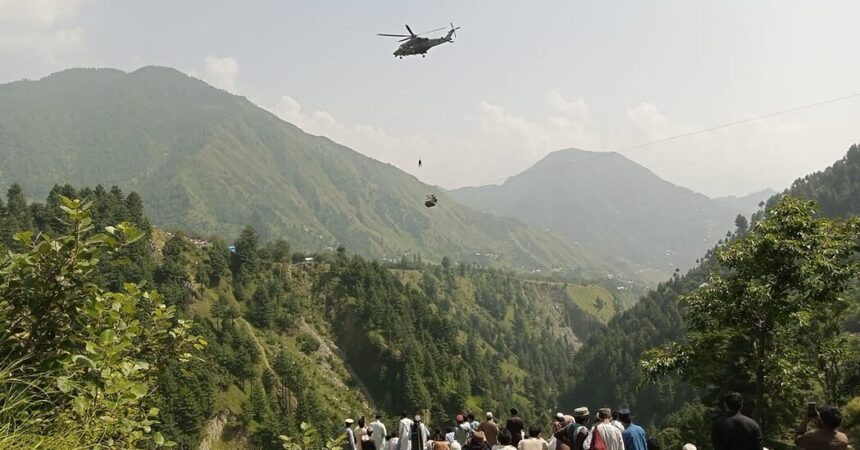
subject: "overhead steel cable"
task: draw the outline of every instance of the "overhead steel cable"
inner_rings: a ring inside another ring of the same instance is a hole
[[[783,115],[824,105],[838,102],[860,97],[860,92],[829,99],[786,109],[718,125],[654,140],[626,147],[616,151],[599,152],[592,156],[572,161],[534,169],[529,171],[531,173],[540,172],[581,163],[601,158],[610,156],[614,154],[620,154],[661,143],[672,141],[731,127],[765,119]],[[491,184],[509,179],[516,175],[485,181],[484,183],[474,185],[479,186]]]

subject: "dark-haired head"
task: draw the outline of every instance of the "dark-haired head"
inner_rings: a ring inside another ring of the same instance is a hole
[[[724,406],[727,411],[736,413],[740,411],[743,406],[743,400],[741,394],[736,392],[730,392],[723,398]]]
[[[510,409],[510,413],[513,417],[514,416],[518,415],[518,412],[517,408],[512,408]]]
[[[434,440],[438,441],[445,440],[444,435],[440,429],[435,429],[434,434]]]
[[[475,419],[475,415],[473,413],[469,413],[468,412],[467,417],[469,421],[474,421]]]
[[[611,419],[612,415],[612,412],[610,408],[600,408],[597,415],[598,419],[602,420],[606,420]]]
[[[841,424],[842,418],[842,413],[837,407],[833,406],[824,406],[819,409],[819,415],[821,422],[825,427],[830,429],[834,429],[838,428]]]
[[[357,421],[359,427],[362,428],[365,426],[366,421],[364,416],[362,416],[358,419],[358,423]]]
[[[375,417],[377,420],[381,420],[383,417],[383,415],[378,413],[375,416]]]
[[[541,432],[542,432],[542,428],[540,425],[536,424],[535,425],[531,425],[529,428],[529,437],[535,438],[540,436]]]
[[[502,445],[510,445],[512,441],[512,436],[510,432],[510,431],[505,428],[505,429],[500,430],[499,434],[498,435],[498,442]]]
[[[405,410],[401,412],[401,417],[403,418],[407,418],[408,416],[408,414]]]
[[[661,450],[661,448],[658,439],[655,437],[649,437],[647,441],[648,450]]]

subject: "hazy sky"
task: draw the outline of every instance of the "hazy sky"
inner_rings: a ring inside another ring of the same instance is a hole
[[[114,67],[130,71],[145,65],[169,65],[248,98],[311,133],[326,135],[361,152],[405,169],[427,182],[448,187],[501,182],[554,150],[571,147],[593,150],[617,150],[661,138],[849,94],[860,93],[860,1],[743,0],[667,1],[313,1],[0,0],[0,82],[41,77],[66,67]],[[741,194],[767,187],[783,189],[795,178],[829,165],[860,139],[860,97],[849,100],[625,153],[668,180],[709,195]],[[455,43],[432,49],[427,58],[394,59],[395,40],[374,33],[402,33],[406,22],[417,32],[444,26],[452,21],[461,28]],[[419,155],[425,168],[416,168]]]

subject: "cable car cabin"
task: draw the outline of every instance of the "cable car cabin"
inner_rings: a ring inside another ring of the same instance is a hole
[[[426,207],[430,208],[436,206],[437,202],[437,198],[433,195],[431,194],[426,197],[425,203],[424,203]]]

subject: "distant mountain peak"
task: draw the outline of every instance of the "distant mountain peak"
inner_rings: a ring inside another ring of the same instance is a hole
[[[648,169],[616,152],[601,152],[570,148],[552,152],[532,166],[499,185],[464,188],[452,191],[452,196],[469,206],[485,209],[496,214],[516,218],[537,227],[550,229],[607,257],[630,261],[665,274],[675,269],[691,267],[700,255],[733,227],[736,211],[693,191],[664,180]]]
[[[569,243],[556,234],[531,228],[515,220],[483,214],[440,195],[440,206],[428,211],[423,202],[429,187],[395,167],[374,160],[325,138],[308,134],[239,96],[232,95],[169,67],[146,66],[129,73],[114,69],[68,69],[35,82],[0,84],[0,136],[5,137],[0,159],[0,174],[5,183],[20,182],[32,197],[44,197],[55,183],[79,185],[115,184],[125,191],[137,190],[146,202],[149,216],[161,227],[232,237],[250,223],[266,238],[286,238],[298,249],[315,250],[343,245],[356,253],[379,258],[398,258],[407,253],[437,260],[444,256],[460,261],[516,267],[576,269],[604,273],[607,268],[587,251]]]

